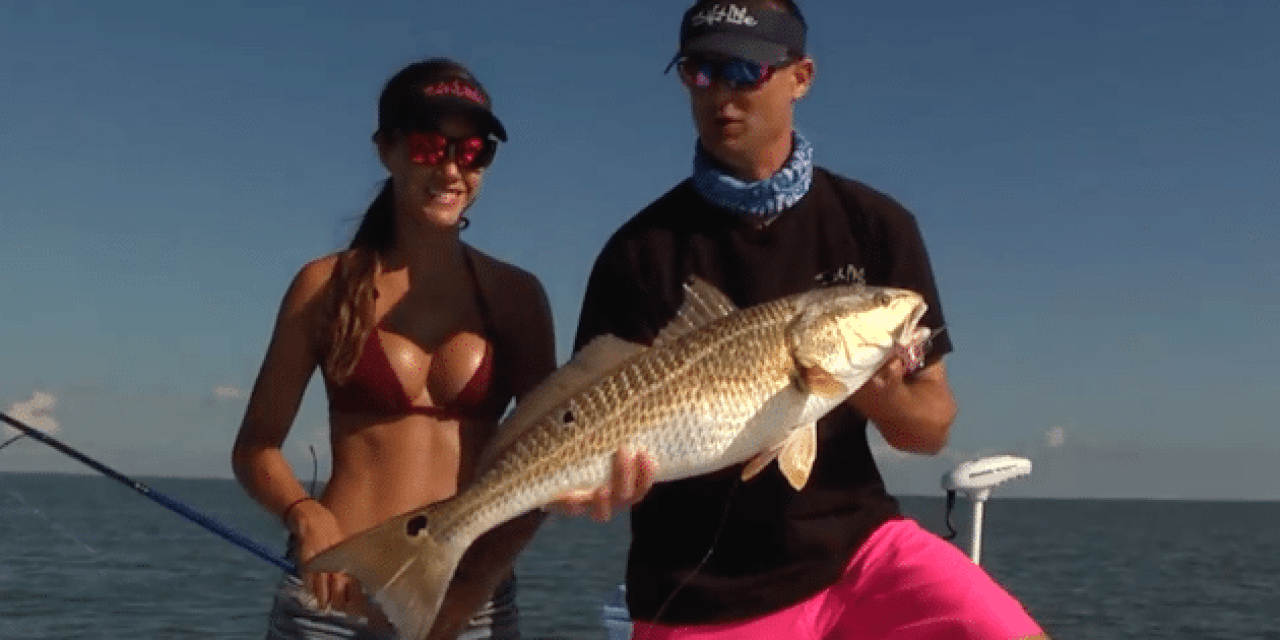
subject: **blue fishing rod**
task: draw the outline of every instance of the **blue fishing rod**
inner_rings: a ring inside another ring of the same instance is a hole
[[[125,485],[160,505],[184,517],[227,541],[292,574],[297,574],[297,568],[294,563],[211,517],[175,499],[157,491],[106,466],[44,433],[0,412],[0,420],[21,431],[23,435],[33,438],[79,461],[104,475]],[[16,436],[0,446],[7,446],[22,436]]]

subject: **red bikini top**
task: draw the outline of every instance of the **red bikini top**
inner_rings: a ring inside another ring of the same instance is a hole
[[[470,253],[464,249],[463,257],[472,282],[485,333],[488,337],[482,359],[466,385],[445,405],[429,406],[415,405],[391,365],[380,338],[381,329],[375,326],[370,331],[352,373],[343,384],[337,385],[325,376],[330,411],[376,414],[390,416],[417,414],[447,419],[475,415],[492,391],[494,360],[492,341],[497,334]]]
[[[474,413],[488,396],[492,380],[493,361],[492,346],[486,342],[483,358],[467,384],[447,406],[415,405],[394,371],[379,337],[380,329],[376,328],[371,330],[352,373],[343,384],[337,385],[325,377],[330,411],[387,415],[404,415],[415,414],[443,418],[455,418]]]

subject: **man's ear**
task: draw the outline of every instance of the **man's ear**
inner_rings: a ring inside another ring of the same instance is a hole
[[[794,86],[793,101],[801,99],[807,94],[811,87],[816,73],[816,65],[812,58],[807,56],[792,64],[788,69],[793,75],[794,81]]]

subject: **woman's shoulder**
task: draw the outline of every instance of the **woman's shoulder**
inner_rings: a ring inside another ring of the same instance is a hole
[[[286,295],[286,303],[305,304],[315,300],[326,288],[332,279],[342,253],[331,253],[314,259],[303,265],[298,271],[294,277]]]

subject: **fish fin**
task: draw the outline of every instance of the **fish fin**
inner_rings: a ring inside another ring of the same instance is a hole
[[[781,445],[781,452],[778,457],[779,468],[784,476],[795,490],[801,490],[807,484],[816,456],[817,442],[815,422],[811,422],[794,430]]]
[[[599,336],[588,343],[569,361],[553,372],[520,399],[513,410],[500,424],[481,457],[478,468],[484,470],[498,453],[504,450],[529,429],[540,423],[547,413],[573,395],[611,373],[633,357],[648,350],[645,346],[620,339],[615,336],[606,334]]]
[[[724,294],[713,285],[693,275],[684,285],[684,301],[676,315],[661,331],[654,341],[654,345],[675,340],[733,312],[738,310],[737,306]]]
[[[573,356],[570,361],[551,375],[547,380],[551,380],[563,374],[577,374],[577,387],[615,369],[630,358],[649,349],[643,345],[627,341],[610,334],[604,334],[593,339]]]
[[[845,395],[849,392],[843,384],[819,365],[806,366],[800,365],[799,370],[800,374],[799,381],[802,390],[824,397],[833,397]]]
[[[762,470],[778,456],[780,450],[777,446],[761,452],[751,459],[744,468],[741,477],[743,481],[750,480]]]
[[[463,543],[442,544],[439,540],[447,539],[431,528],[432,517],[440,510],[430,507],[392,518],[320,553],[304,565],[306,572],[341,572],[356,577],[367,596],[378,605],[402,638],[425,638],[430,631],[457,566],[466,547]]]

